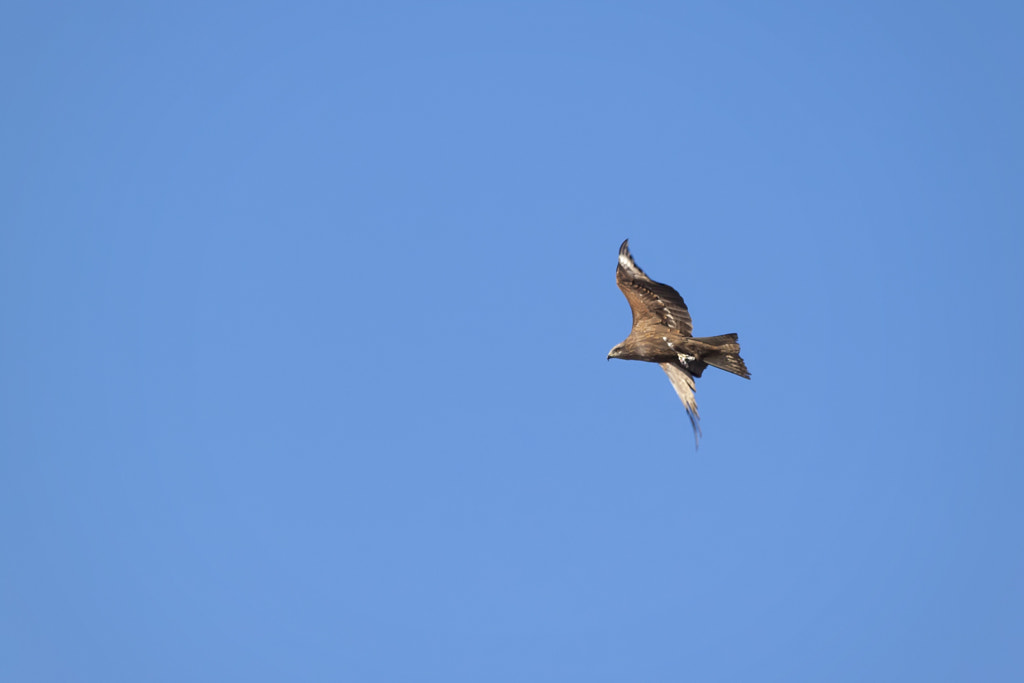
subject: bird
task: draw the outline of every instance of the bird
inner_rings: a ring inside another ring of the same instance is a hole
[[[633,319],[631,331],[626,339],[612,348],[606,357],[657,363],[666,373],[672,386],[682,401],[694,431],[695,448],[699,448],[699,440],[701,436],[700,417],[695,397],[695,377],[699,378],[708,364],[750,380],[750,374],[740,354],[738,334],[732,333],[709,337],[693,337],[691,316],[682,296],[672,287],[650,279],[632,258],[627,238],[620,246],[616,275],[617,284],[629,303]]]

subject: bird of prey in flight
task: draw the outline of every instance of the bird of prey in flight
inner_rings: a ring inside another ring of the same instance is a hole
[[[633,323],[629,336],[609,352],[607,357],[658,363],[667,374],[672,385],[684,405],[694,430],[695,443],[699,443],[700,419],[696,402],[694,377],[700,377],[705,368],[710,365],[749,379],[750,375],[739,353],[738,335],[733,333],[709,337],[692,337],[692,319],[683,298],[670,286],[653,281],[636,265],[629,250],[627,238],[622,244],[619,251],[616,279],[632,310]]]

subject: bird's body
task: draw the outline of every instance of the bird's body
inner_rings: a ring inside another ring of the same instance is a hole
[[[748,379],[750,375],[739,353],[738,335],[734,333],[709,337],[692,337],[692,319],[683,299],[672,287],[651,280],[633,261],[626,239],[620,247],[616,277],[617,283],[629,302],[633,317],[633,325],[628,337],[609,352],[607,357],[658,363],[666,373],[685,407],[691,421],[696,439],[700,435],[699,418],[694,394],[695,388],[694,377],[700,377],[707,366],[711,365]]]
[[[628,360],[639,360],[649,362],[672,362],[678,360],[697,366],[701,359],[721,352],[721,347],[709,341],[716,338],[696,338],[684,335],[674,330],[667,330],[660,338],[643,337],[636,338],[632,335],[615,348],[619,349],[613,357]],[[690,367],[695,376],[700,377],[703,368]]]

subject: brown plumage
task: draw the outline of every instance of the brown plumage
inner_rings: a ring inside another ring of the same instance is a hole
[[[653,281],[635,264],[629,250],[627,238],[620,247],[616,277],[617,283],[629,303],[634,321],[629,336],[609,352],[607,357],[658,363],[667,374],[672,385],[682,401],[692,424],[696,443],[700,437],[699,415],[695,398],[695,377],[700,377],[707,366],[711,365],[748,379],[750,375],[740,354],[738,335],[734,333],[709,337],[692,337],[692,319],[683,299],[673,287]]]

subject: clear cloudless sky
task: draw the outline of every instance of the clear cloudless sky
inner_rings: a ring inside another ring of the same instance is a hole
[[[1024,680],[1024,359],[1024,7],[1018,2],[13,2],[0,15],[0,679],[13,682],[354,681],[1014,682]],[[738,331],[752,381],[709,369],[697,385],[704,437],[697,451],[683,407],[656,365],[605,359],[630,330],[630,309],[613,282],[617,249],[627,236],[640,267],[685,295],[699,336]]]

